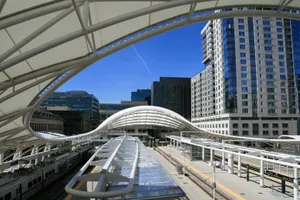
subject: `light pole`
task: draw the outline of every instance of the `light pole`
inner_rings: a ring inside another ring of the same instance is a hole
[[[212,162],[213,172],[213,200],[217,199],[216,198],[216,187],[215,172],[215,162]]]

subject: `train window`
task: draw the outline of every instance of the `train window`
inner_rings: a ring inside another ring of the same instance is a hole
[[[4,200],[11,200],[11,196],[12,198],[11,193],[9,193],[4,196]]]
[[[38,177],[38,182],[41,182],[41,176]]]
[[[45,173],[45,177],[47,178],[48,177],[48,173],[49,172]]]
[[[55,172],[54,168],[52,171],[53,175]]]
[[[0,197],[0,200],[3,200],[3,197]]]
[[[37,179],[34,179],[33,182],[34,185],[37,184]]]
[[[28,188],[31,188],[32,186],[32,181],[28,182]]]

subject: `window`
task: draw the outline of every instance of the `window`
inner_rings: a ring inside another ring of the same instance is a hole
[[[248,113],[248,108],[243,108],[242,111],[242,113]]]
[[[282,47],[278,47],[278,52],[284,52],[284,48]]]
[[[273,61],[265,61],[265,65],[270,66],[274,65],[273,64]]]
[[[238,131],[233,131],[233,135],[238,135]]]
[[[248,92],[248,88],[246,87],[242,87],[242,92]]]
[[[273,68],[267,67],[266,70],[266,72],[273,72]]]
[[[276,35],[278,36],[278,39],[283,39],[283,35],[281,34]]]
[[[246,53],[242,52],[240,53],[240,57],[246,57]]]
[[[246,46],[241,44],[240,47],[240,49],[246,49]]]
[[[265,54],[265,59],[272,59],[272,54]]]
[[[240,64],[246,64],[246,60],[242,59],[240,60]]]
[[[237,123],[233,123],[233,128],[238,128],[238,124]]]
[[[28,189],[32,187],[32,181],[29,181],[28,184]]]
[[[273,135],[278,135],[278,131],[274,130],[273,133]]]
[[[263,127],[264,128],[268,128],[269,127],[267,123],[266,125],[264,122]]]
[[[4,200],[11,200],[12,198],[11,192],[7,193],[4,197]]]
[[[279,64],[280,67],[284,67],[285,66],[285,62],[284,61],[280,61]]]
[[[282,133],[282,135],[288,135],[288,131],[287,130],[283,130]]]
[[[273,109],[268,109],[268,113],[273,114],[275,113],[275,109],[271,108]]]
[[[267,95],[267,99],[270,100],[274,100],[275,98],[275,96],[273,95]]]
[[[239,17],[238,22],[239,23],[244,23],[244,19],[240,19]]]
[[[248,135],[248,131],[242,131],[243,136],[244,135]]]
[[[274,86],[274,81],[267,81],[266,84],[267,82],[267,86]]]
[[[247,71],[247,67],[245,66],[241,66],[241,71]]]
[[[265,21],[264,19],[263,24],[264,25],[270,25],[270,21]]]
[[[264,44],[272,44],[272,40],[264,40]]]
[[[248,99],[248,95],[246,94],[242,94],[242,99]]]
[[[241,80],[241,84],[243,85],[247,85],[247,80]]]
[[[283,46],[283,41],[278,41],[278,45],[281,46]]]
[[[37,183],[37,179],[34,179],[33,181],[33,185],[36,185]]]
[[[239,32],[239,36],[245,36],[245,32],[241,31]]]
[[[280,33],[282,33],[282,28],[277,28],[277,32]]]
[[[38,177],[38,182],[41,182],[41,177],[42,176]]]
[[[273,129],[274,128],[278,128],[279,127],[278,124],[272,124]]]
[[[263,27],[263,31],[268,32],[272,31],[271,30],[271,28],[269,27]]]
[[[280,68],[280,73],[285,73],[285,68]]]
[[[266,46],[264,47],[265,51],[272,51],[272,47],[270,46]]]
[[[244,25],[240,25],[238,26],[239,30],[244,30]]]
[[[282,22],[277,21],[276,24],[278,26],[282,26]]]
[[[274,75],[272,74],[266,74],[266,79],[274,79]]]
[[[264,33],[264,37],[267,38],[271,38],[271,33]]]
[[[285,88],[281,88],[281,93],[286,93],[286,89]]]
[[[280,75],[280,79],[282,80],[286,80],[286,76],[284,75]]]
[[[248,128],[250,126],[246,123],[243,123],[242,126],[242,128]]]
[[[239,38],[239,42],[241,43],[245,43],[245,38]]]
[[[269,93],[273,93],[274,92],[274,88],[267,88],[267,92]]]
[[[282,124],[282,128],[288,128],[288,124],[284,123]]]
[[[241,78],[247,78],[247,73],[242,73],[241,76]]]
[[[269,135],[269,132],[266,130],[264,130],[263,133],[263,135]]]
[[[242,106],[248,106],[248,101],[242,101]]]
[[[279,60],[284,60],[284,55],[279,55]]]

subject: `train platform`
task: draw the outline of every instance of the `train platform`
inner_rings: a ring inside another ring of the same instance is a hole
[[[259,176],[255,174],[250,174],[250,180],[248,183],[246,180],[246,174],[243,170],[241,179],[235,174],[230,174],[220,168],[216,168],[216,175],[217,187],[220,187],[228,193],[233,195],[237,199],[247,199],[254,200],[252,199],[267,200],[282,200],[293,199],[293,189],[287,187],[285,194],[281,193],[280,185],[273,181],[265,179],[265,187],[260,187],[259,182]],[[178,149],[172,148],[166,146],[164,147],[158,147],[163,151],[187,166],[194,169],[198,174],[212,180],[213,175],[212,171],[212,167],[208,165],[208,162],[200,161],[191,161],[183,156]]]

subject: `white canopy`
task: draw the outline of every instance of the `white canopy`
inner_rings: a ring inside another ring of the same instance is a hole
[[[41,135],[33,132],[29,126],[30,118],[34,111],[44,99],[69,79],[96,61],[125,47],[158,34],[189,24],[211,19],[238,16],[274,16],[295,19],[300,19],[298,12],[300,5],[300,1],[296,0],[178,0],[171,1],[163,0],[152,1],[144,0],[38,0],[0,0],[0,137],[1,149],[14,148],[18,145],[28,146],[45,140]],[[233,10],[227,9],[223,12],[214,12],[215,10],[233,7],[257,7],[258,9],[249,10],[237,9]],[[115,127],[131,121],[124,118],[118,123],[114,123]],[[58,140],[69,138],[62,136],[52,136]],[[171,119],[166,119],[164,123],[169,123]],[[173,122],[173,126],[181,126]],[[288,8],[293,11],[288,11],[283,8]]]

